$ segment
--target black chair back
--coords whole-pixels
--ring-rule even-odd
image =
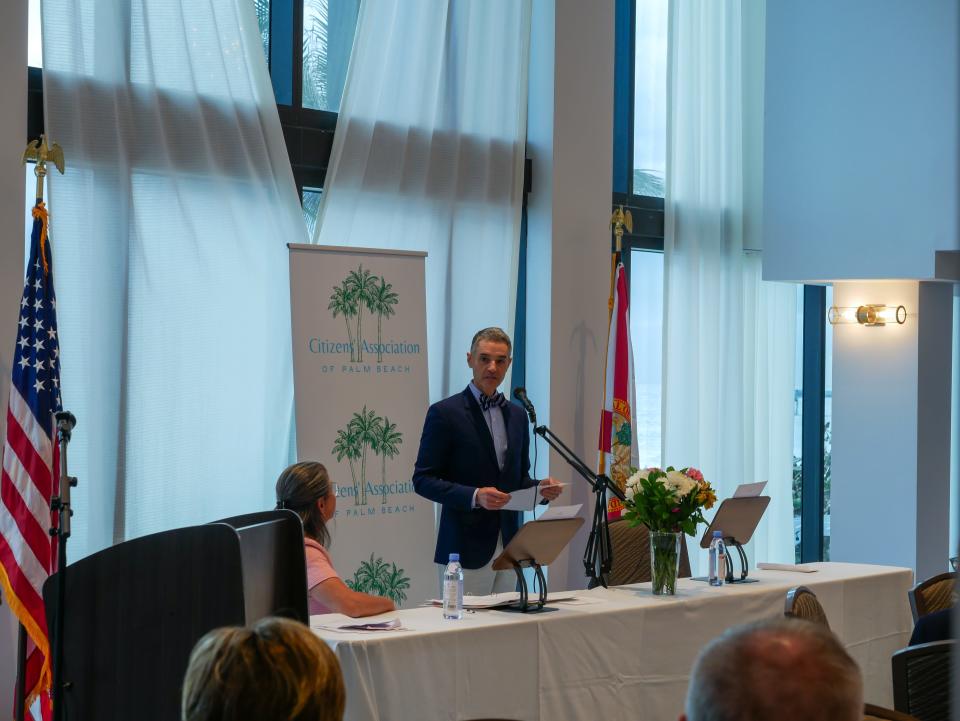
[[[243,588],[246,624],[251,624],[264,617],[281,616],[300,621],[305,624],[309,622],[307,598],[305,556],[302,524],[298,515],[291,510],[272,510],[237,516],[214,522],[232,527],[239,535],[243,574]]]
[[[901,649],[892,656],[892,667],[895,710],[915,716],[919,721],[950,721],[951,660],[956,641],[949,640],[922,644]]]
[[[225,525],[207,525],[178,529],[127,541],[70,564],[66,570],[63,665],[65,719],[108,721],[174,721],[179,718],[182,682],[192,648],[205,633],[217,627],[244,624],[244,608],[240,548],[237,533]],[[43,590],[49,629],[55,629],[58,573],[48,578]]]

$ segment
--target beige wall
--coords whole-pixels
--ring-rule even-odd
[[[611,246],[608,226],[611,209],[612,167],[614,1],[534,0],[527,153],[533,160],[533,188],[528,205],[528,325],[527,388],[538,409],[538,417],[592,467],[596,464],[599,415],[602,404]],[[581,560],[589,528],[586,523],[566,554],[549,567],[551,589],[583,588],[586,581]],[[590,487],[553,453],[548,470],[557,479],[570,484],[561,501],[587,504],[587,519],[592,511]],[[547,448],[542,441],[538,475],[544,475],[543,457]]]

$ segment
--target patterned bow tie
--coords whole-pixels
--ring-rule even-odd
[[[479,396],[479,400],[482,410],[485,411],[492,407],[502,407],[507,404],[507,400],[502,392],[498,392],[489,398],[482,393]]]

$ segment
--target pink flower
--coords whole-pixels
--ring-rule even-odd
[[[694,480],[701,483],[704,479],[702,472],[695,468],[691,467],[685,471],[685,475]]]
[[[677,513],[680,511],[679,507],[676,507],[671,510],[671,513]]]

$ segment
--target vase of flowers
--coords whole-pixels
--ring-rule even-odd
[[[635,471],[627,481],[624,517],[633,525],[645,525],[649,531],[653,594],[658,595],[675,595],[679,563],[681,534],[695,535],[698,524],[705,523],[702,510],[711,508],[716,500],[715,491],[697,468],[689,467],[678,470],[671,466],[664,470],[656,467]]]

